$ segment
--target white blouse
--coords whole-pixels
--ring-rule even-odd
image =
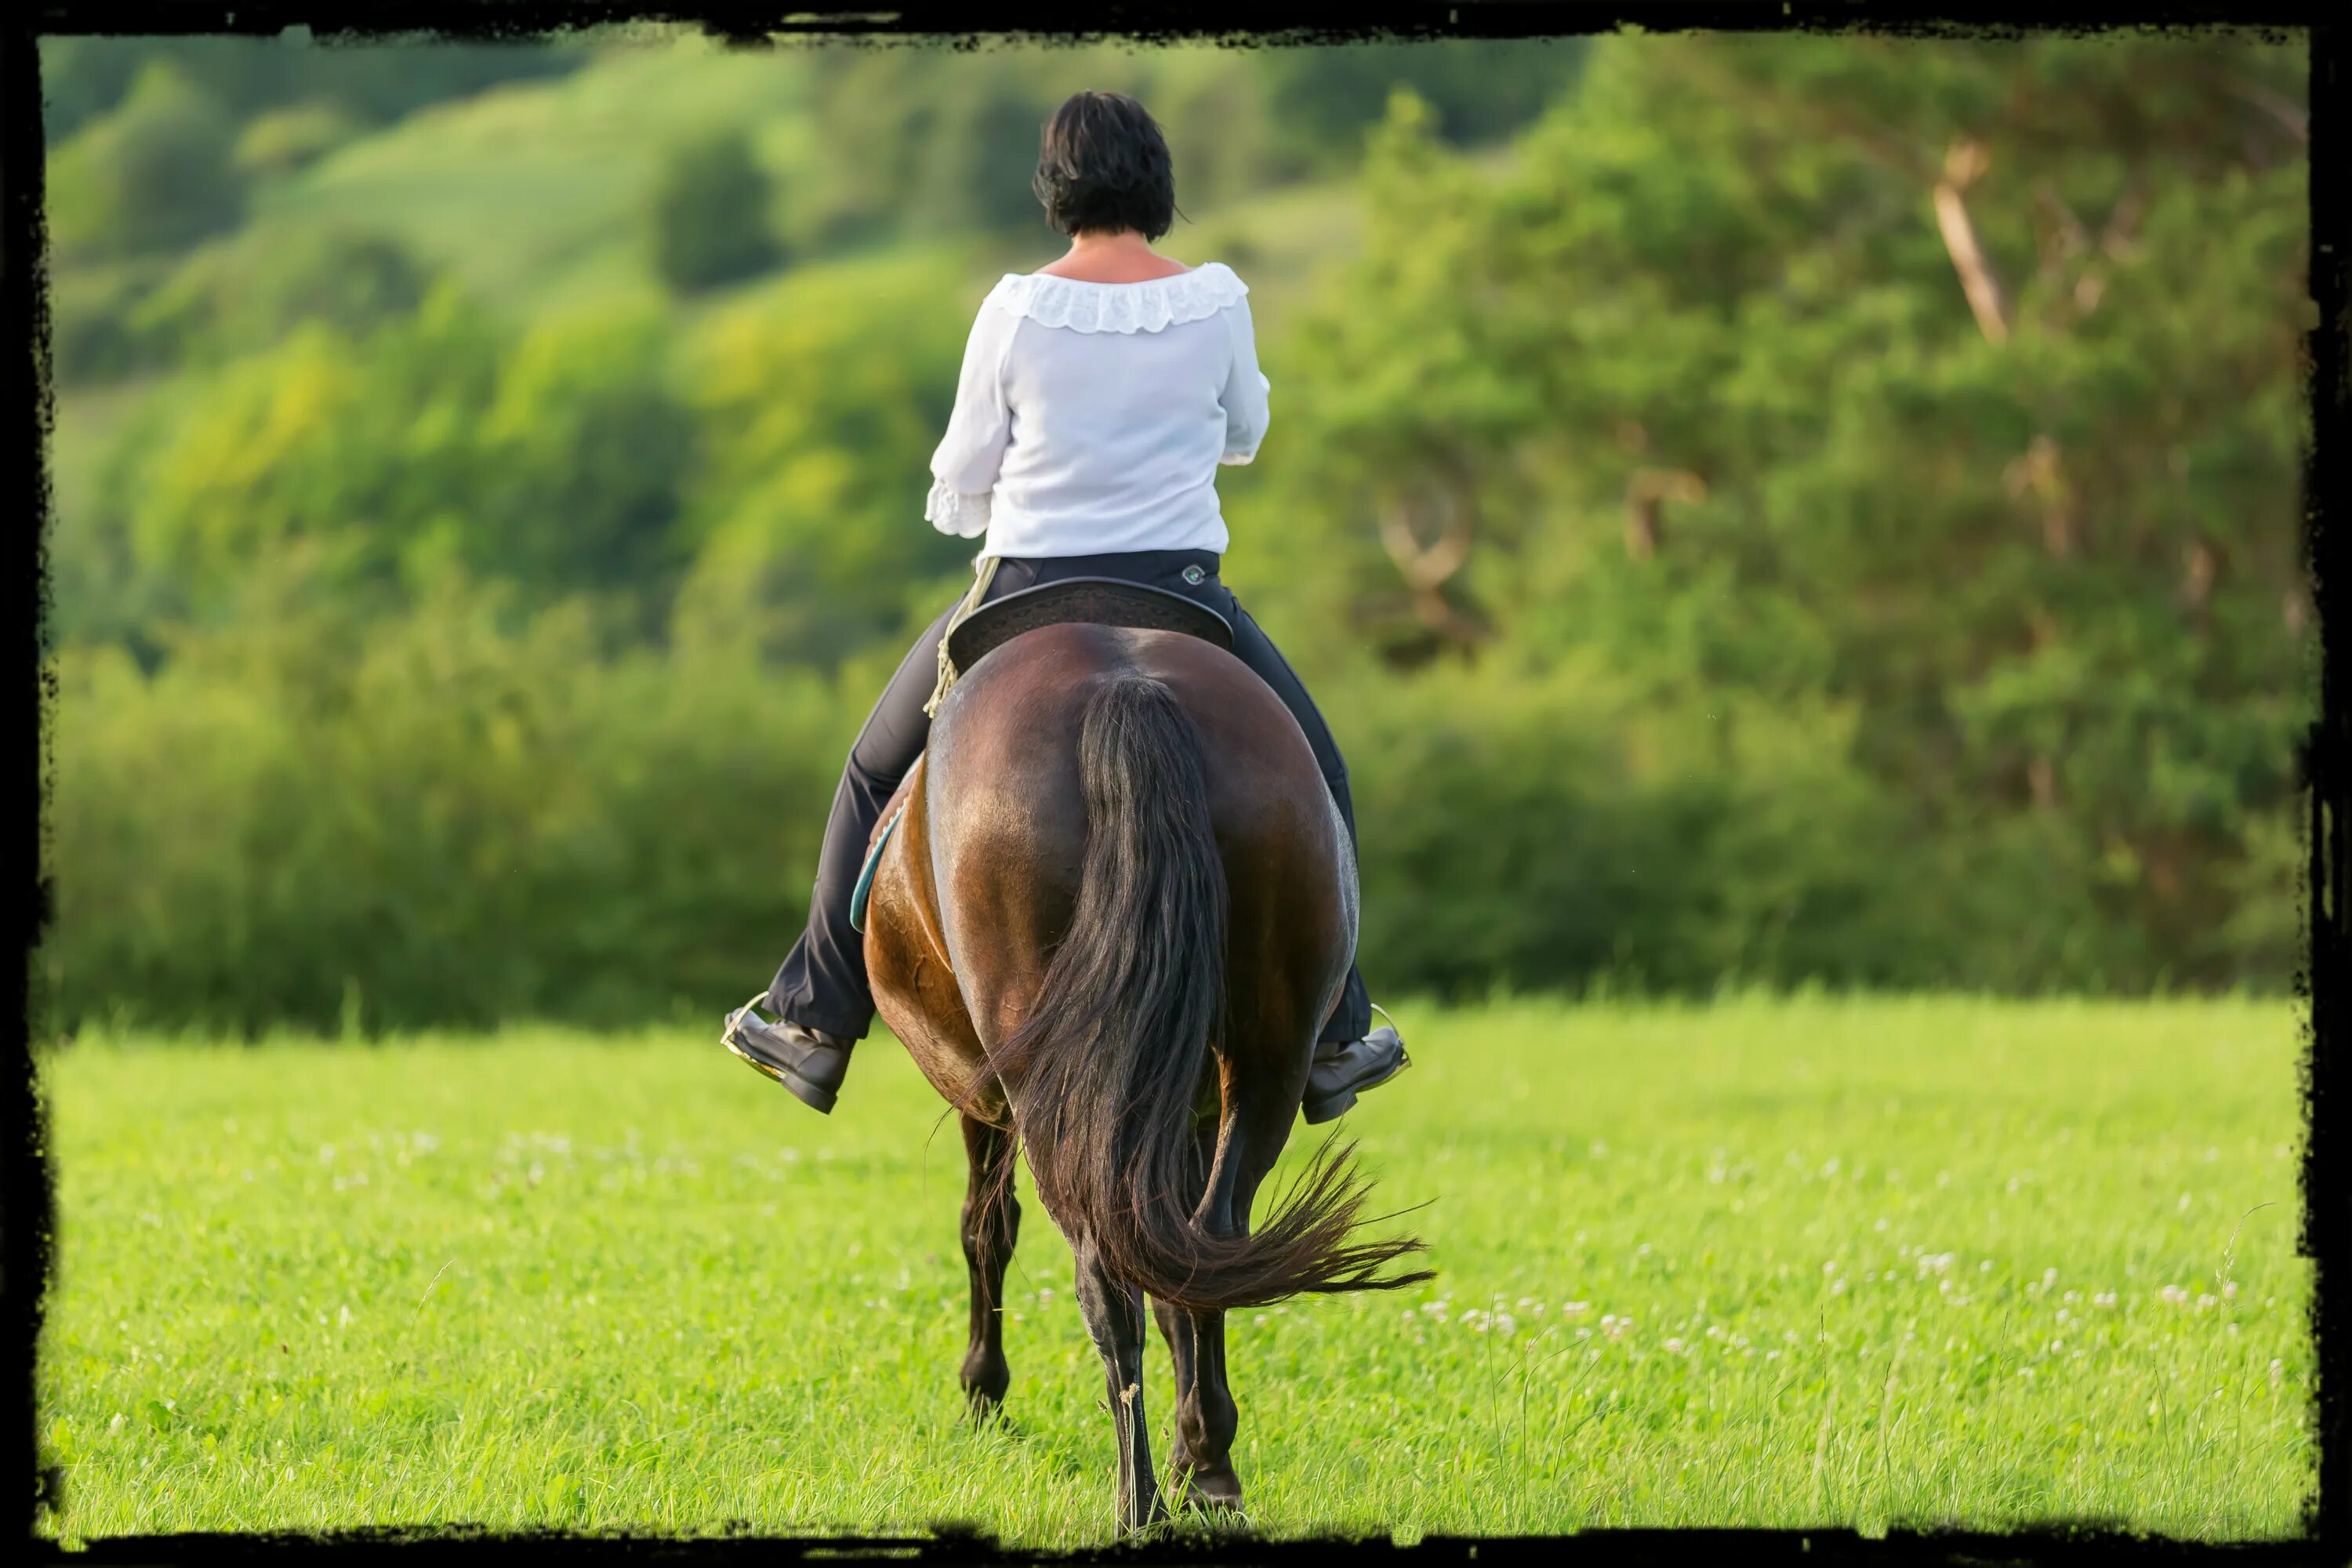
[[[930,463],[934,479],[924,514],[940,531],[969,538],[985,532],[984,555],[1041,557],[1151,550],[1224,550],[1229,540],[1213,485],[1217,466],[1250,462],[1267,430],[1269,384],[1258,369],[1244,283],[1221,262],[1135,284],[1093,283],[1046,274],[1006,274],[987,297],[969,337],[950,424]]]

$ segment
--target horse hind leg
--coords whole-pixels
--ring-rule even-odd
[[[1168,1512],[1153,1472],[1141,1379],[1144,1325],[1141,1291],[1112,1279],[1103,1266],[1094,1238],[1082,1233],[1073,1237],[1077,1296],[1083,1317],[1105,1365],[1108,1406],[1118,1440],[1118,1523],[1122,1533],[1134,1531],[1166,1518]]]
[[[1241,1487],[1231,1464],[1231,1447],[1238,1415],[1223,1378],[1223,1312],[1192,1312],[1154,1299],[1154,1315],[1170,1351],[1176,1385],[1176,1419],[1169,1468],[1169,1491],[1186,1504],[1214,1512],[1238,1509]],[[1215,1226],[1215,1234],[1230,1235],[1230,1183],[1223,1201],[1204,1196],[1201,1208],[1203,1224]],[[1210,1165],[1214,1134],[1202,1134],[1199,1155],[1203,1167]],[[1205,1381],[1201,1374],[1204,1360],[1209,1371]]]
[[[1298,1047],[1291,1037],[1303,1031],[1275,1030],[1267,1037],[1280,1044],[1228,1078],[1234,1100],[1218,1135],[1221,1145],[1197,1213],[1198,1223],[1213,1236],[1238,1237],[1249,1235],[1255,1196],[1287,1140],[1313,1046]],[[1181,1321],[1185,1350],[1181,1353],[1177,1451],[1188,1468],[1186,1496],[1213,1512],[1239,1512],[1244,1493],[1231,1454],[1238,1428],[1238,1408],[1228,1384],[1224,1311],[1165,1312],[1160,1321],[1165,1333],[1172,1318]]]
[[[1010,1384],[1002,1339],[1003,1283],[1017,1238],[1020,1210],[1012,1182],[1010,1137],[1000,1129],[964,1114],[960,1119],[970,1167],[968,1191],[961,1213],[961,1237],[971,1289],[970,1338],[960,1375],[971,1413],[975,1418],[993,1415],[1000,1408]]]
[[[1186,1505],[1216,1513],[1238,1511],[1242,1489],[1230,1455],[1239,1415],[1225,1380],[1224,1311],[1189,1311],[1155,1300],[1153,1310],[1175,1366],[1177,1385],[1176,1424],[1169,1468],[1169,1490]]]

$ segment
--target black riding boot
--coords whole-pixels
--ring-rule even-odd
[[[835,1103],[853,1043],[788,1021],[766,1022],[755,1012],[765,994],[728,1015],[721,1039],[731,1052],[787,1089],[819,1112],[829,1114]]]

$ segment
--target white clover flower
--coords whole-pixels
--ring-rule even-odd
[[[2186,1304],[2189,1300],[2189,1294],[2184,1288],[2176,1284],[2163,1286],[2158,1293],[2162,1300],[2174,1304]]]
[[[2097,1307],[2111,1308],[2117,1304],[2117,1293],[2114,1291],[2104,1291],[2094,1296],[2093,1304]]]
[[[1685,1342],[1678,1337],[1671,1337],[1664,1342],[1663,1347],[1668,1353],[1678,1354],[1682,1353],[1685,1348]]]

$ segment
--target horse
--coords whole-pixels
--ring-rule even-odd
[[[1422,1241],[1356,1239],[1369,1182],[1328,1139],[1268,1220],[1253,1226],[1253,1204],[1298,1113],[1317,1033],[1336,1003],[1355,944],[1359,897],[1350,841],[1300,729],[1273,692],[1223,647],[1181,631],[1065,620],[1019,632],[982,657],[949,689],[874,858],[864,947],[878,1012],[960,1119],[970,1170],[961,1232],[970,1280],[970,1336],[960,1380],[975,1418],[998,1413],[1011,1383],[1001,1336],[1002,1282],[1019,1232],[1013,1166],[1025,1156],[1039,1196],[1075,1253],[1076,1300],[1103,1364],[1117,1442],[1117,1519],[1123,1535],[1171,1516],[1152,1464],[1141,1386],[1146,1295],[1173,1362],[1178,1404],[1168,1491],[1206,1512],[1237,1511],[1243,1491],[1232,1460],[1238,1413],[1225,1379],[1224,1314],[1302,1294],[1397,1289],[1433,1278],[1432,1271],[1381,1272]]]

